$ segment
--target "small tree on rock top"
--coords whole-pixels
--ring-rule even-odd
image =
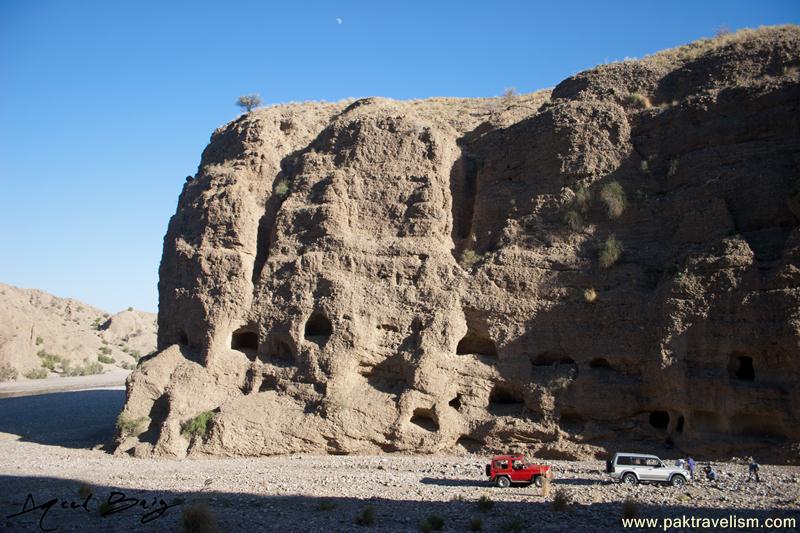
[[[242,95],[237,98],[236,105],[248,112],[252,111],[252,109],[262,104],[262,101],[259,94],[255,93],[254,94]]]

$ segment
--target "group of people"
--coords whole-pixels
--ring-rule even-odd
[[[680,459],[676,463],[676,465],[689,471],[691,480],[695,480],[695,471],[697,467],[697,462],[690,456]],[[749,482],[754,478],[756,482],[760,482],[759,472],[760,466],[754,459],[753,457],[749,457],[748,473],[749,473],[747,480]],[[719,479],[719,475],[709,462],[703,469],[706,479],[710,481],[716,481]]]

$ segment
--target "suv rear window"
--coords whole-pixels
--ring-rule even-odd
[[[619,465],[624,466],[628,466],[632,464],[632,458],[628,456],[618,456],[616,464]]]

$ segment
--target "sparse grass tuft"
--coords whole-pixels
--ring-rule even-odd
[[[374,524],[375,520],[375,516],[374,507],[367,505],[369,506],[365,506],[356,518],[356,524],[363,526],[370,526]]]
[[[183,511],[181,522],[181,533],[217,533],[219,529],[216,517],[212,510],[205,503],[193,503]]]
[[[575,231],[579,231],[584,228],[585,222],[582,214],[578,211],[574,209],[571,209],[566,212],[564,219],[569,228]]]
[[[117,418],[116,426],[122,437],[137,436],[145,431],[149,419],[148,417],[132,418],[128,417],[122,413]]]
[[[420,528],[423,532],[428,533],[435,531],[440,531],[444,528],[445,520],[440,516],[435,514],[431,514],[421,523]]]
[[[600,250],[599,257],[599,263],[602,268],[608,268],[614,264],[620,257],[623,250],[623,246],[612,233],[603,244]]]
[[[0,365],[0,382],[17,380],[19,374],[16,368],[14,368],[6,364],[2,364],[4,365]]]
[[[100,354],[98,354],[97,358],[100,363],[108,364],[112,364],[116,362],[116,360],[112,357],[106,355]]]
[[[585,214],[590,209],[592,197],[590,189],[582,185],[576,189],[575,194],[575,204],[579,211]]]
[[[48,370],[44,368],[36,368],[38,369],[33,369],[23,374],[25,378],[32,379],[43,379],[47,378],[48,374]]]
[[[585,289],[583,293],[584,300],[588,303],[592,303],[596,301],[598,296],[598,295],[595,289],[590,287],[590,288]]]
[[[469,249],[462,251],[461,258],[459,263],[464,270],[470,270],[478,263],[484,259],[484,255],[476,253],[474,250]]]
[[[524,530],[526,523],[522,518],[518,517],[513,517],[504,523],[502,527],[503,531],[512,532],[518,532]]]
[[[105,355],[110,355],[112,352],[111,348],[107,346],[104,345],[99,348],[99,353]]]
[[[333,510],[336,506],[336,505],[332,500],[328,499],[324,499],[319,501],[318,506],[318,510],[323,511],[329,511]]]
[[[601,197],[606,206],[607,212],[610,219],[618,218],[625,209],[627,201],[624,190],[618,181],[611,181],[602,188],[601,193]]]
[[[571,495],[565,489],[559,488],[554,492],[554,496],[551,504],[554,511],[562,512],[568,510],[572,502]]]
[[[472,531],[482,531],[483,529],[483,521],[481,517],[475,517],[470,521],[469,526],[469,530]]]
[[[80,484],[78,488],[77,493],[80,498],[84,499],[88,498],[88,496],[92,494],[92,490],[91,486],[84,482]]]
[[[632,93],[623,98],[623,104],[628,107],[631,107],[637,109],[646,109],[650,108],[652,104],[648,98],[640,93]]]
[[[37,352],[37,356],[41,357],[41,366],[49,370],[54,371],[57,364],[62,362],[62,358],[57,355],[49,353],[42,349]]]
[[[678,169],[678,160],[676,159],[671,159],[669,163],[669,166],[667,174],[670,177],[674,176],[676,173]]]
[[[82,366],[72,367],[69,360],[62,359],[61,364],[62,371],[60,375],[63,377],[70,377],[92,375],[103,374],[105,371],[101,363],[97,362],[89,362],[88,359],[84,359],[84,365]]]
[[[491,510],[494,506],[494,502],[486,495],[482,495],[478,500],[477,505],[479,511],[483,512],[487,512]]]
[[[213,411],[203,411],[187,422],[182,425],[181,433],[185,436],[190,437],[205,437],[210,427],[210,424],[214,416]]]
[[[36,339],[35,343],[37,346],[42,344],[44,340],[43,339],[41,336],[37,336]]]
[[[633,518],[637,516],[639,511],[639,505],[637,501],[632,497],[628,495],[623,502],[622,507],[622,517],[628,519]]]

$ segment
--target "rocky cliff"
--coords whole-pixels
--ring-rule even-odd
[[[639,60],[603,65],[565,80],[551,91],[489,99],[435,99],[401,102],[378,98],[339,103],[273,106],[243,115],[215,132],[195,176],[187,181],[166,234],[160,274],[159,352],[130,376],[124,416],[143,422],[139,430],[120,436],[118,451],[144,455],[253,455],[298,452],[360,453],[522,449],[544,458],[592,457],[611,450],[676,448],[706,457],[755,452],[764,460],[798,461],[800,418],[800,29],[792,26],[748,31],[697,42]],[[191,420],[203,420],[206,433],[184,431]]]

